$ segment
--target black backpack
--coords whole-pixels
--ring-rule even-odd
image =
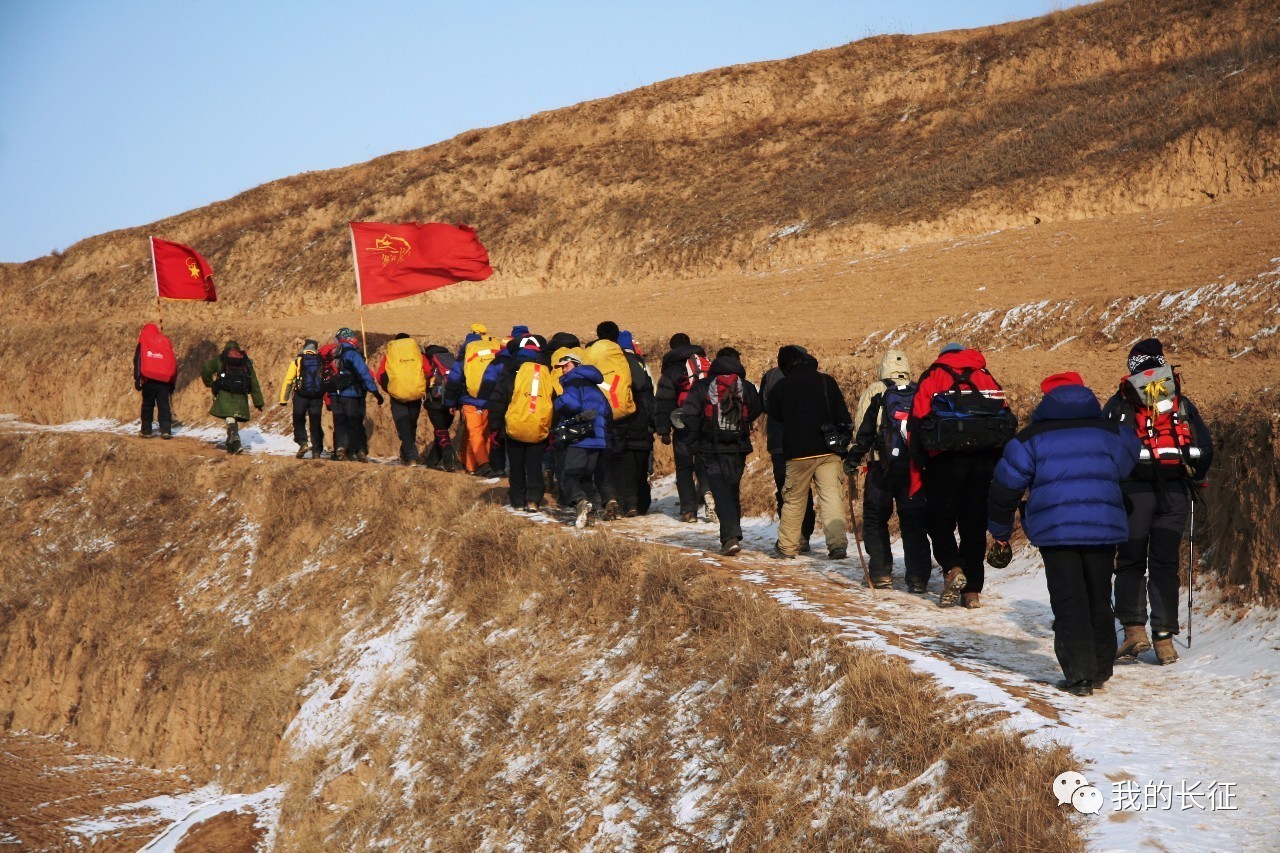
[[[892,476],[908,475],[910,467],[910,459],[908,449],[908,422],[918,386],[913,382],[900,385],[892,380],[883,380],[886,388],[881,397],[882,408],[878,433],[877,457],[882,469]]]
[[[737,441],[750,429],[747,406],[743,392],[741,378],[733,374],[720,374],[713,377],[707,387],[707,402],[704,407],[704,426],[717,441],[729,443]]]
[[[307,352],[300,355],[298,363],[298,372],[295,381],[295,394],[305,398],[318,398],[324,395],[323,380],[323,360],[319,354]]]
[[[219,390],[237,394],[247,394],[251,392],[250,370],[248,356],[240,349],[230,349],[223,353],[221,359],[222,368],[217,378],[217,383]]]
[[[954,385],[948,390],[934,394],[931,403],[931,411],[920,422],[921,441],[926,450],[971,452],[997,450],[1003,447],[1015,434],[1017,421],[1004,398],[999,384],[992,379],[1000,396],[989,396],[978,389],[972,378],[973,368],[964,368],[960,373],[943,364],[934,365],[951,376]]]

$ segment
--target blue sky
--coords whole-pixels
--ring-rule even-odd
[[[711,68],[793,56],[886,32],[917,33],[984,25],[1037,16],[1074,3],[1057,0],[900,0],[896,4],[858,0],[576,2],[545,0],[488,3],[229,0],[0,0],[0,261],[27,261],[101,232],[147,223],[223,199],[265,182],[306,171],[345,166],[398,150],[427,146],[457,134]]]

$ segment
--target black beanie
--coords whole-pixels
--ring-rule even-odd
[[[1134,345],[1128,356],[1127,365],[1130,374],[1134,374],[1166,364],[1161,342],[1155,338],[1147,338]]]
[[[669,344],[669,349],[674,349],[679,347],[688,346],[691,344],[691,338],[685,333],[682,332],[674,334],[670,339]]]
[[[732,347],[724,347],[719,350],[716,355],[717,358],[722,358],[726,357],[740,359],[741,355],[739,351]]]

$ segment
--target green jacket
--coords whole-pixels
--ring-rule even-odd
[[[249,395],[219,389],[214,392],[214,401],[208,413],[212,416],[220,419],[233,418],[243,423],[250,419]],[[213,391],[217,376],[222,372],[222,355],[231,349],[243,349],[234,341],[228,341],[224,347],[222,353],[208,360],[201,369],[202,382]],[[253,406],[261,410],[264,404],[263,393],[251,359],[247,359]]]

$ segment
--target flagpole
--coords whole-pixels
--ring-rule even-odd
[[[154,237],[149,236],[148,240],[153,268],[153,279],[155,283],[156,291],[156,304],[158,316],[158,323],[161,329],[163,328],[163,315],[158,278],[158,271],[156,267],[154,247]]]
[[[353,265],[357,289],[357,301],[360,306],[359,310],[361,329],[362,346],[364,357],[367,361],[368,356],[367,349],[367,337],[365,331],[362,292],[362,286],[358,261],[356,241],[354,231],[354,223],[349,222],[349,230],[351,238]]]

